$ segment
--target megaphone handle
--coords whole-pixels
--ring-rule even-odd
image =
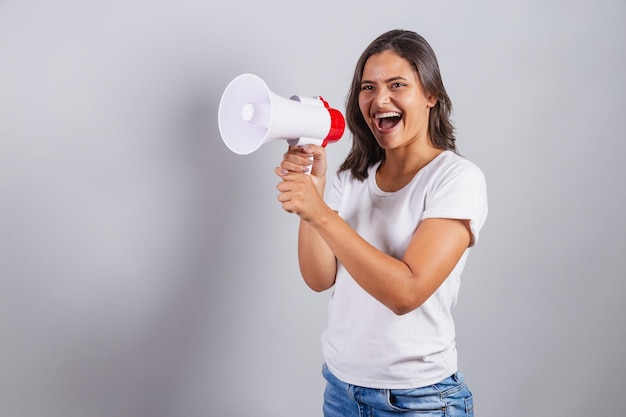
[[[305,174],[310,175],[313,167],[314,160],[314,156],[310,154],[309,159],[311,163],[308,168],[305,172]]]

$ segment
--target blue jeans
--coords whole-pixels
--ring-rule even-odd
[[[323,407],[324,417],[396,417],[403,416],[426,417],[473,417],[473,399],[472,394],[466,385],[463,375],[458,372],[436,384],[416,389],[375,389],[356,386],[344,383],[335,377],[324,364],[323,369],[323,375],[327,382],[324,394],[324,402]]]

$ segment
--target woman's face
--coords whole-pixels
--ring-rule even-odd
[[[436,98],[431,95],[425,95],[422,85],[417,73],[407,60],[389,49],[368,58],[364,67],[358,102],[362,114],[378,143],[384,149],[389,150],[403,147],[421,141],[429,146],[428,131],[429,110],[436,102]]]

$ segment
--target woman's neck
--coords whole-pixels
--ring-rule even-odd
[[[376,173],[376,180],[378,185],[381,190],[390,192],[397,191],[407,185],[417,173],[439,155],[444,150],[429,146],[422,149],[411,151],[407,149],[386,150],[385,159],[379,168]]]

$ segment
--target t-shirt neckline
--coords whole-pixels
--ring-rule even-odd
[[[398,190],[394,191],[385,191],[380,188],[377,183],[376,178],[376,172],[382,162],[380,161],[370,167],[369,170],[368,181],[370,189],[377,195],[385,197],[396,195],[409,188],[411,184],[415,182],[423,173],[432,167],[436,161],[443,157],[443,155],[448,153],[451,151],[445,150],[441,152],[427,164],[419,170],[409,182],[404,186]]]

